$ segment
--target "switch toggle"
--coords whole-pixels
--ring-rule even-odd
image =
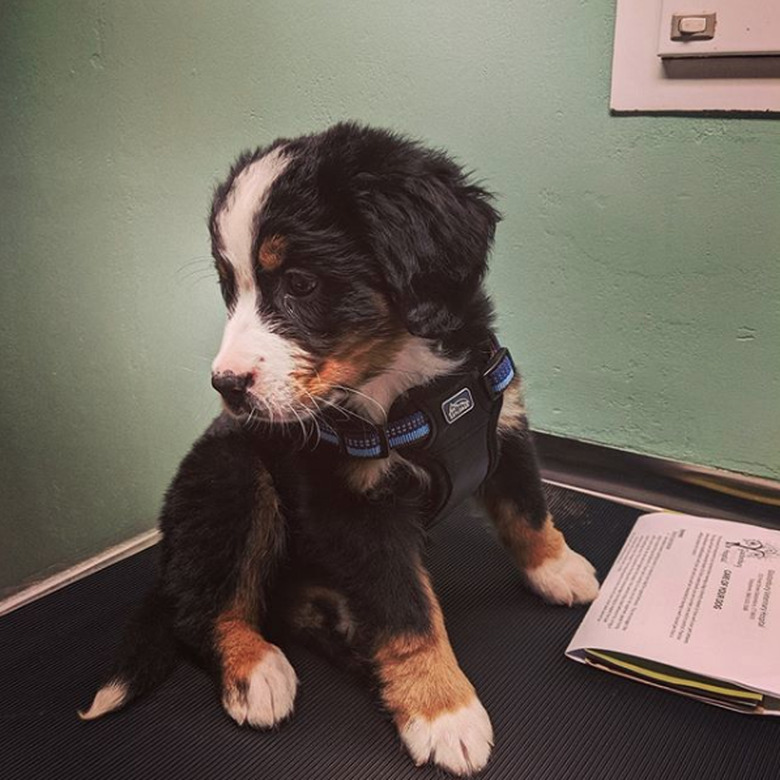
[[[678,26],[679,32],[683,34],[693,34],[705,32],[707,25],[707,20],[702,17],[687,17],[680,19]]]
[[[690,40],[706,40],[714,38],[716,19],[716,13],[710,13],[708,14],[675,14],[672,16],[671,31],[671,39],[687,41]]]

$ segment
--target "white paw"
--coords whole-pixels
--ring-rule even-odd
[[[595,570],[588,560],[565,545],[562,553],[557,557],[548,560],[536,568],[525,572],[525,577],[531,589],[537,593],[550,603],[568,605],[589,603],[595,599],[599,591],[599,583],[595,576]]]
[[[476,696],[472,703],[456,711],[439,716],[431,720],[421,716],[413,717],[401,731],[400,736],[417,766],[430,762],[455,775],[470,775],[482,769],[487,763],[493,743],[493,733],[489,716]]]
[[[254,667],[245,686],[231,688],[225,691],[223,697],[223,706],[230,716],[240,725],[246,724],[259,728],[269,728],[279,723],[292,713],[297,687],[297,678],[294,670],[285,656],[279,648],[273,647]]]

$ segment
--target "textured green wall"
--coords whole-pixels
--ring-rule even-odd
[[[505,334],[527,376],[533,422],[542,430],[650,453],[780,478],[780,126],[770,120],[610,117],[607,109],[614,0],[581,3],[453,0],[182,2],[7,0],[0,5],[0,216],[0,335],[2,339],[0,586],[11,586],[82,559],[151,526],[167,481],[184,450],[218,407],[207,376],[223,318],[214,277],[209,273],[204,218],[211,186],[240,148],[351,118],[402,129],[448,148],[497,191],[504,214],[491,277]]]

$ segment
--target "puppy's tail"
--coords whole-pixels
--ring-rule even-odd
[[[148,692],[163,682],[175,667],[177,656],[177,645],[172,628],[172,609],[169,601],[156,587],[146,597],[128,623],[113,670],[108,680],[98,691],[90,707],[85,711],[79,711],[79,717],[83,720],[92,720],[123,707],[132,700]]]

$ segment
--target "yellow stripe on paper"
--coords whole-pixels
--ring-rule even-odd
[[[763,698],[763,694],[738,688],[730,688],[710,683],[706,683],[675,676],[651,670],[611,656],[605,653],[588,649],[588,654],[621,668],[665,684],[669,686],[683,686],[701,691],[730,697],[760,704]]]

